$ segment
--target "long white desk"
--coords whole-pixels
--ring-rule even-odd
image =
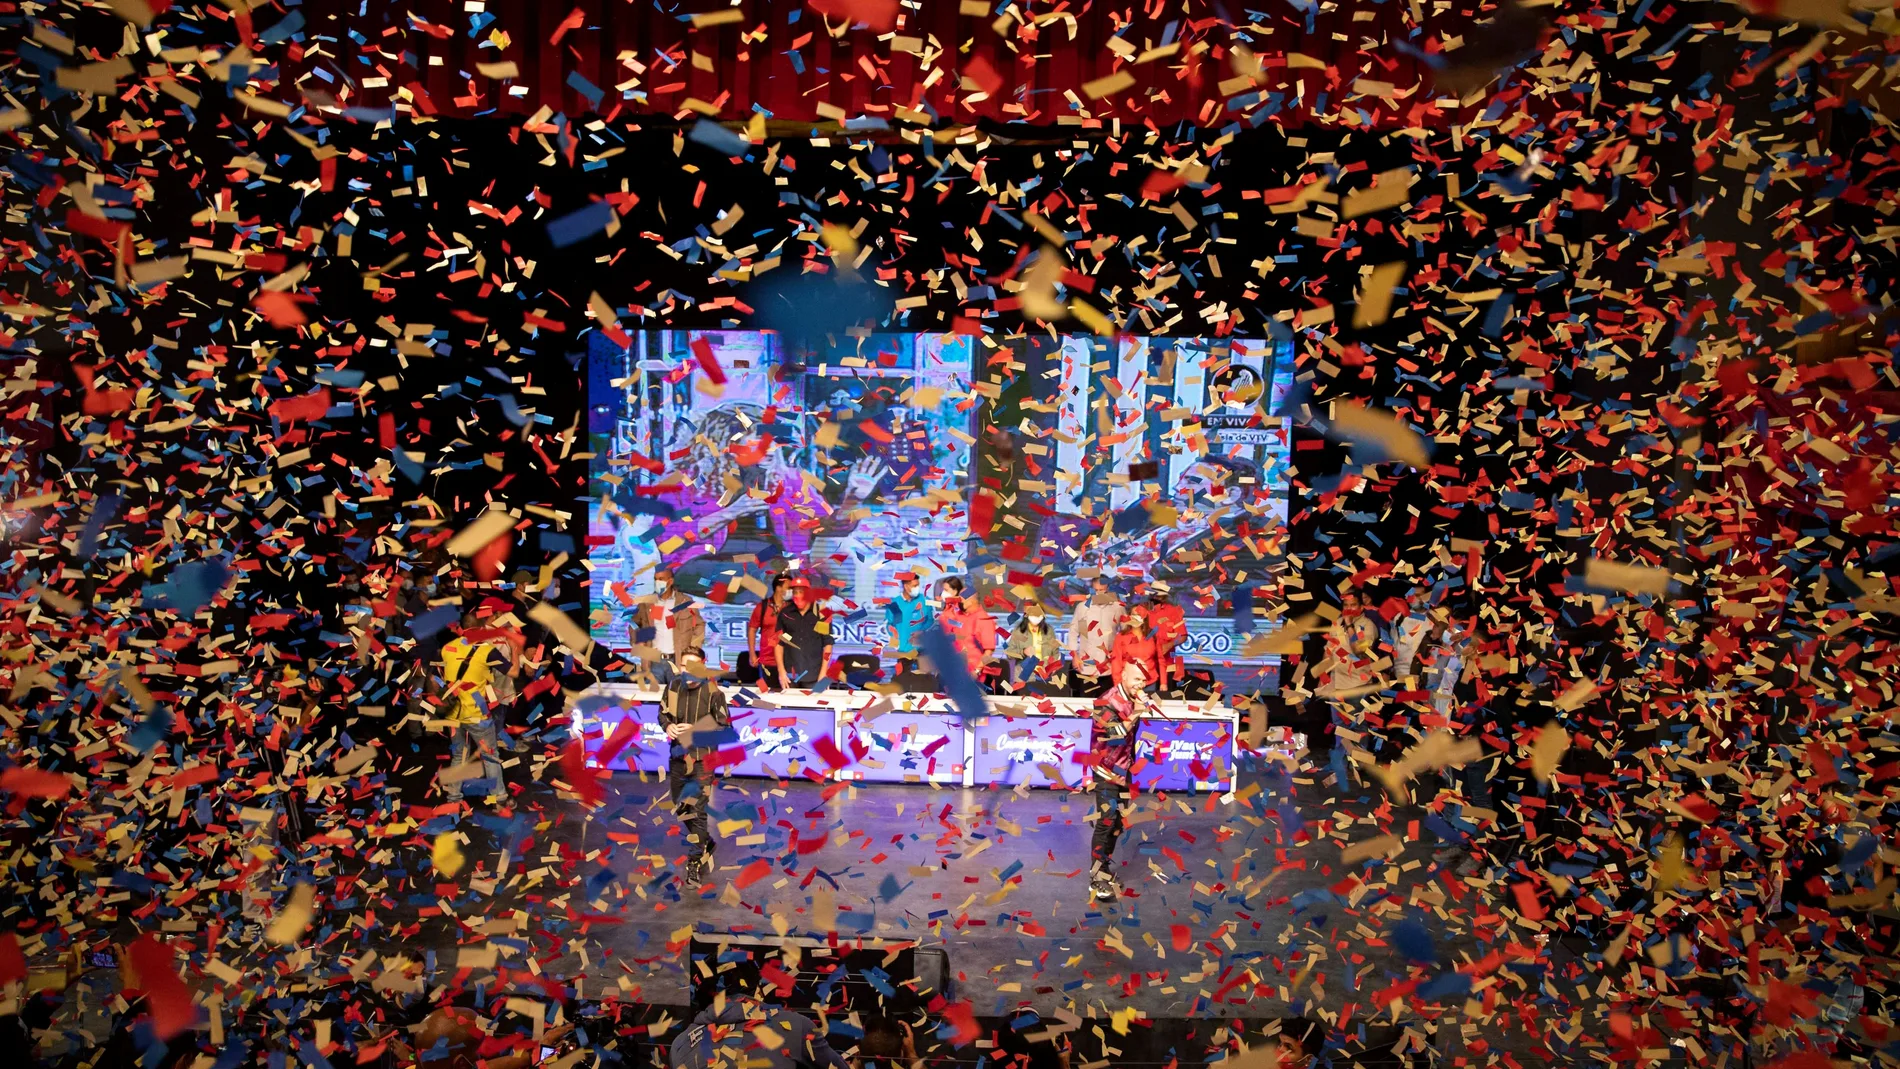
[[[1090,698],[986,696],[986,715],[967,718],[943,695],[916,693],[885,695],[867,691],[763,691],[747,687],[724,687],[734,728],[731,738],[717,740],[711,762],[720,774],[856,782],[904,782],[967,786],[1084,786],[1089,767],[1075,757],[1089,753],[1093,728]],[[1222,704],[1159,701],[1160,716],[1144,719],[1137,736],[1136,786],[1145,790],[1231,790],[1238,744],[1236,713]],[[605,751],[608,766],[649,772],[665,770],[668,744],[658,724],[659,688],[605,683],[581,693],[572,704],[570,727],[596,767]],[[1281,729],[1267,732],[1267,748],[1290,753],[1302,742]]]

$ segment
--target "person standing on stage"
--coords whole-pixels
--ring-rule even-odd
[[[990,673],[988,663],[997,649],[997,629],[994,619],[979,606],[970,604],[964,595],[964,580],[953,576],[943,581],[941,624],[957,650],[965,656],[970,675],[980,681]]]
[[[763,689],[782,689],[786,686],[781,673],[781,615],[789,603],[792,583],[789,576],[780,573],[773,578],[769,595],[754,607],[748,621],[746,633],[747,650],[759,675],[759,686]]]
[[[1130,662],[1121,668],[1116,685],[1094,703],[1090,763],[1093,779],[1095,829],[1092,834],[1090,892],[1096,901],[1114,901],[1122,888],[1112,869],[1114,851],[1125,826],[1125,809],[1131,800],[1129,778],[1134,756],[1135,737],[1141,717],[1154,707],[1145,689],[1149,680],[1140,663]]]
[[[1394,625],[1392,636],[1392,657],[1394,678],[1401,681],[1413,674],[1418,655],[1433,625],[1430,608],[1433,592],[1430,586],[1422,586],[1413,591],[1409,599],[1408,613]]]
[[[785,687],[810,689],[824,675],[832,656],[831,622],[828,610],[823,606],[821,592],[812,587],[809,580],[802,576],[792,581],[792,599],[779,613],[780,640],[779,663]]]
[[[1032,601],[1027,606],[1021,618],[1010,633],[1005,651],[1009,672],[1009,681],[1013,690],[1020,691],[1031,682],[1040,681],[1045,687],[1037,693],[1049,693],[1048,687],[1060,688],[1061,665],[1058,656],[1059,647],[1054,628],[1047,620],[1044,608],[1039,602]]]
[[[686,646],[677,652],[679,670],[664,691],[660,707],[660,722],[669,741],[668,784],[675,813],[687,837],[687,857],[683,882],[691,887],[702,884],[710,870],[710,859],[714,849],[707,816],[710,786],[704,763],[710,747],[696,740],[694,734],[730,728],[730,716],[722,689],[704,675],[704,654],[698,646]]]
[[[1158,689],[1165,694],[1180,687],[1185,678],[1185,663],[1175,652],[1185,641],[1187,634],[1183,609],[1171,600],[1171,590],[1166,582],[1156,581],[1149,584],[1149,626],[1156,645],[1156,666],[1159,670]]]
[[[1092,579],[1092,592],[1073,612],[1068,638],[1074,693],[1081,697],[1098,697],[1113,685],[1111,657],[1124,608],[1114,593],[1106,576],[1098,574]]]
[[[481,766],[480,787],[472,787],[478,781],[473,777],[461,780],[457,794],[481,790],[488,804],[498,805],[505,801],[503,771],[500,759],[498,730],[486,707],[494,697],[495,667],[506,667],[503,655],[486,642],[475,641],[472,637],[482,624],[476,610],[465,614],[454,638],[441,649],[440,701],[448,719],[454,724],[451,736],[451,767],[459,768],[477,760]]]
[[[916,572],[907,572],[898,574],[901,585],[901,595],[891,599],[885,610],[889,646],[898,663],[896,672],[903,673],[907,666],[914,668],[918,653],[916,636],[936,625],[936,616],[934,608],[922,591],[921,582]]]
[[[1144,685],[1160,678],[1157,644],[1149,622],[1149,614],[1145,604],[1137,602],[1128,609],[1121,619],[1113,644],[1110,657],[1112,677],[1118,681],[1124,678],[1125,669],[1132,664],[1141,668]]]
[[[650,643],[659,656],[648,666],[654,681],[662,686],[668,685],[676,673],[675,651],[689,646],[703,649],[706,631],[704,621],[693,599],[674,585],[674,574],[670,567],[662,567],[654,573],[654,601],[639,606],[634,613],[633,626],[637,632],[652,631]]]

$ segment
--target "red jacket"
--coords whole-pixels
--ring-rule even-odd
[[[1157,643],[1151,633],[1123,630],[1117,632],[1110,656],[1112,678],[1117,684],[1121,681],[1125,667],[1130,663],[1139,664],[1144,674],[1144,684],[1151,687],[1161,681],[1159,654]]]
[[[967,601],[956,608],[946,608],[939,616],[939,620],[957,650],[965,655],[971,675],[977,675],[996,650],[998,642],[996,625],[993,617],[979,608],[972,608]]]
[[[755,604],[748,625],[759,633],[758,641],[761,648],[756,660],[757,667],[777,666],[780,631],[779,622],[779,608],[768,599]]]
[[[1184,661],[1175,655],[1175,649],[1185,641],[1187,634],[1184,611],[1181,607],[1172,603],[1164,603],[1149,610],[1149,623],[1156,643],[1158,665],[1169,673],[1169,680],[1163,680],[1164,686],[1172,680],[1182,678],[1184,674]]]

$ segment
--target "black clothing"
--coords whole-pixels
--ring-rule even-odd
[[[779,624],[785,643],[780,652],[788,685],[803,686],[816,682],[825,669],[825,649],[830,643],[829,622],[821,607],[815,604],[801,609],[795,602],[780,609]]]
[[[710,788],[705,772],[703,755],[708,748],[697,740],[690,748],[680,740],[669,740],[668,782],[670,798],[687,837],[687,855],[690,860],[700,860],[711,850],[712,842],[707,814]],[[730,727],[730,716],[723,692],[715,683],[682,672],[669,683],[660,703],[659,722],[664,727],[677,725],[702,726],[709,720],[720,728]]]

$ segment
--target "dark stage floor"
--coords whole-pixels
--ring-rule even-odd
[[[1436,838],[1420,834],[1382,863],[1342,862],[1342,848],[1379,835],[1371,796],[1347,812],[1331,809],[1311,782],[1244,783],[1235,801],[1208,795],[1144,796],[1120,852],[1127,897],[1101,910],[1086,895],[1090,800],[1082,794],[728,780],[715,792],[714,815],[722,821],[717,884],[682,897],[676,877],[684,846],[661,784],[622,774],[608,782],[606,804],[588,816],[577,803],[544,799],[542,826],[505,828],[494,816],[437,821],[424,832],[456,827],[469,833],[459,885],[476,891],[450,900],[460,923],[423,915],[383,952],[416,956],[433,947],[439,968],[499,969],[504,985],[586,974],[583,995],[597,998],[616,986],[624,997],[683,1006],[688,997],[679,942],[694,925],[798,935],[825,931],[924,941],[947,950],[958,995],[980,1015],[1001,1015],[1023,1006],[1099,1018],[1133,1010],[1151,1018],[1317,1016],[1332,1024],[1392,1023],[1390,1007],[1375,996],[1408,975],[1390,930],[1402,918],[1425,921],[1442,961],[1465,963],[1497,948],[1454,926],[1453,918],[1470,915],[1477,877],[1458,877],[1433,861]],[[501,843],[512,836],[518,845],[499,871]],[[1507,1004],[1520,990],[1502,983]]]

